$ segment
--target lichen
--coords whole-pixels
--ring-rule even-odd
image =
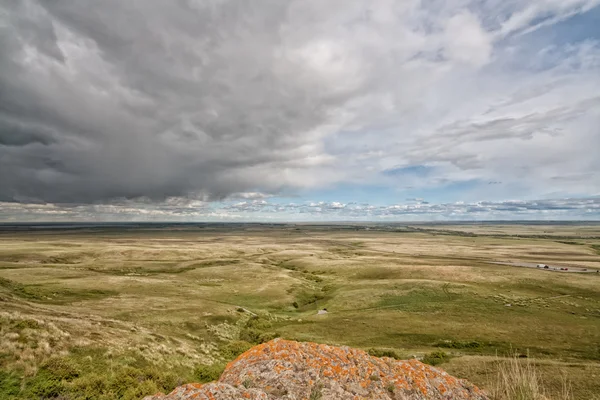
[[[246,398],[251,399],[309,399],[317,386],[324,399],[399,399],[422,400],[483,400],[488,399],[483,392],[468,382],[453,377],[441,370],[414,360],[395,360],[387,357],[381,358],[374,357],[362,350],[311,343],[305,343],[276,339],[269,342],[253,347],[228,364],[217,383],[199,386],[194,384],[181,387],[168,395],[158,395],[147,399],[157,400]],[[271,389],[277,387],[285,387],[285,395]],[[253,388],[247,388],[245,383],[251,380]]]

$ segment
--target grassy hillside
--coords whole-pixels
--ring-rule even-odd
[[[109,229],[0,234],[0,398],[138,398],[142,395],[167,390],[183,382],[214,379],[225,363],[252,345],[277,337],[366,348],[376,355],[417,356],[485,387],[492,387],[506,355],[517,354],[534,364],[547,393],[559,399],[566,383],[572,387],[574,398],[591,399],[600,387],[600,273],[566,273],[499,265],[492,262],[517,261],[600,269],[600,227],[551,226],[408,227],[294,226],[219,228]],[[322,307],[330,311],[325,315],[315,314]]]

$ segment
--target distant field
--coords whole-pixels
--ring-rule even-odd
[[[461,224],[426,224],[413,226],[431,231],[443,231],[471,233],[479,235],[521,236],[540,236],[559,237],[590,238],[600,239],[600,222],[596,222],[585,225],[577,223],[550,223],[546,224],[540,223],[531,224],[526,223],[516,224],[504,224],[500,223],[488,224],[481,223]]]
[[[0,398],[136,398],[189,381],[208,379],[218,373],[219,368],[249,346],[276,337],[358,347],[380,354],[431,359],[432,352],[445,351],[442,368],[485,387],[491,385],[504,355],[520,354],[534,360],[550,395],[557,396],[564,382],[570,382],[575,398],[592,399],[600,392],[600,274],[560,273],[495,264],[499,262],[543,263],[600,270],[600,225],[413,225],[409,226],[247,225],[143,226],[128,230],[121,227],[0,232]],[[327,308],[327,315],[316,315],[321,308]]]

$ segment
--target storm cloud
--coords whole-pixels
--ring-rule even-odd
[[[258,211],[268,199],[346,184],[357,185],[367,183],[391,187],[431,188],[450,182],[477,181],[503,183],[469,193],[469,202],[504,198],[587,197],[600,193],[600,146],[600,38],[591,37],[558,44],[547,40],[543,31],[594,9],[600,3],[595,0],[543,1],[393,1],[340,0],[326,1],[233,0],[125,1],[8,0],[0,3],[0,201],[3,207],[48,207],[91,215],[109,210],[173,210],[181,202],[202,216],[214,201],[241,199]],[[385,172],[415,167],[432,171],[426,176],[404,176]],[[217,209],[232,212],[233,203]]]
[[[37,2],[13,2],[6,12],[2,45],[0,138],[2,145],[2,200],[36,199],[57,202],[86,202],[123,197],[146,196],[156,198],[201,192],[215,199],[252,186],[275,189],[288,183],[271,175],[280,168],[299,168],[319,157],[315,142],[321,133],[312,131],[326,121],[328,114],[354,90],[307,71],[302,41],[297,40],[293,21],[284,25],[290,11],[282,2],[241,3],[237,2],[102,2],[41,1]]]

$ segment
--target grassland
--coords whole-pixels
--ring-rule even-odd
[[[252,345],[277,337],[359,347],[378,355],[422,358],[460,376],[491,389],[503,364],[514,362],[505,355],[516,354],[535,367],[545,391],[553,398],[559,399],[567,384],[575,398],[592,399],[600,392],[600,274],[563,273],[493,264],[506,261],[535,262],[600,269],[600,225],[462,225],[368,226],[284,225],[186,226],[68,229],[0,233],[0,398],[135,398],[193,380],[209,380],[218,374],[224,363]],[[315,315],[321,307],[330,311],[325,315]]]

